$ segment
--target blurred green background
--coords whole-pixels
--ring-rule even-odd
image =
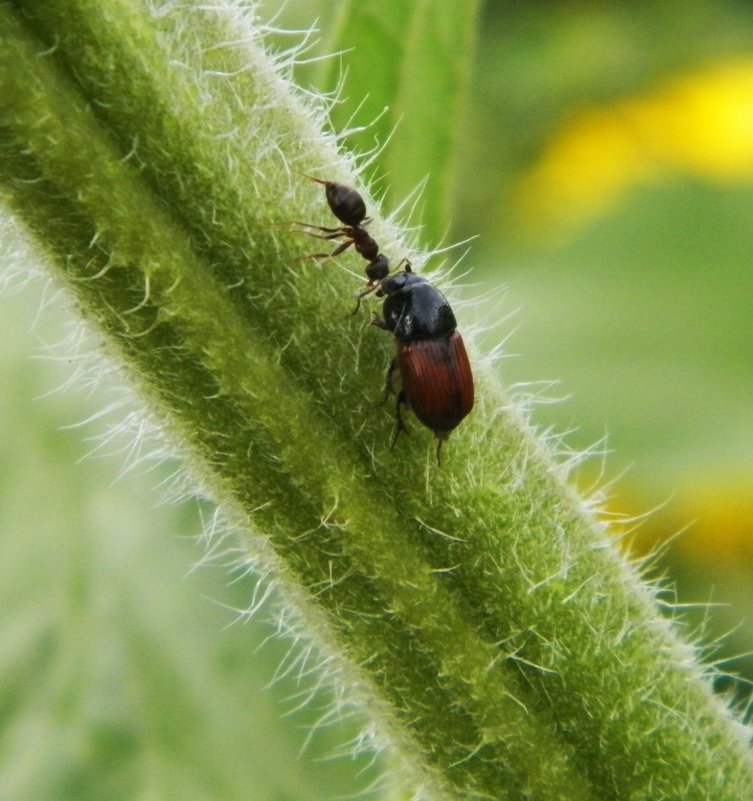
[[[341,101],[331,109],[334,127],[355,129],[345,145],[363,154],[386,142],[367,170],[390,211],[427,180],[414,218],[426,247],[477,237],[457,271],[467,304],[458,315],[486,351],[502,344],[497,369],[506,386],[538,396],[532,419],[543,428],[566,433],[562,447],[596,452],[577,474],[584,487],[606,484],[606,507],[639,555],[668,541],[652,575],[665,575],[666,599],[686,604],[682,626],[711,645],[711,657],[744,679],[717,683],[745,703],[753,666],[753,529],[753,6],[745,2],[550,2],[338,3],[290,0],[280,14],[271,5],[260,12],[272,28],[317,29],[292,72],[304,87],[331,91],[345,74]],[[171,474],[169,465],[120,474],[125,457],[114,444],[86,459],[105,423],[66,428],[96,413],[118,396],[106,382],[86,396],[79,389],[47,394],[77,367],[70,359],[33,359],[41,344],[60,342],[69,323],[62,299],[39,283],[1,299],[4,338],[0,342],[2,553],[0,557],[0,799],[325,799],[369,788],[380,770],[366,759],[335,756],[360,730],[358,717],[310,730],[332,708],[332,689],[321,689],[311,704],[294,712],[317,677],[297,683],[298,668],[273,682],[291,641],[267,640],[273,628],[259,616],[241,626],[234,611],[250,605],[256,581],[249,575],[229,575],[215,562],[192,571],[204,552],[197,539],[212,510],[196,501],[159,506],[160,484]],[[270,41],[281,56],[299,37],[272,32]],[[11,235],[0,244],[2,262],[10,260]],[[371,790],[371,797],[398,796],[394,788]],[[467,248],[446,255],[449,264]]]

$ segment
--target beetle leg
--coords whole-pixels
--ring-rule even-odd
[[[404,392],[400,391],[397,396],[396,405],[396,428],[391,443],[390,449],[393,449],[401,433],[409,434],[409,430],[405,424],[402,415],[402,406],[407,405],[407,400]]]
[[[396,359],[393,358],[390,363],[385,376],[384,391],[384,396],[381,402],[376,405],[381,406],[385,404],[390,396],[395,394],[395,389],[393,381],[393,378],[396,368],[397,370]]]
[[[447,431],[442,433],[436,433],[437,444],[436,453],[437,465],[441,467],[441,455],[442,447],[444,443],[448,439],[448,435]]]
[[[386,403],[390,396],[396,394],[393,378],[395,372],[397,368],[396,359],[393,358],[390,363],[385,375],[384,390],[384,397],[375,407],[381,407]]]
[[[382,318],[378,314],[374,312],[372,317],[371,324],[375,326],[384,330],[388,330],[386,324]]]

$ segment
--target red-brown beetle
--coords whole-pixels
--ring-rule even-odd
[[[396,403],[397,426],[393,442],[406,428],[400,411],[403,404],[411,409],[421,422],[438,437],[437,456],[449,435],[472,410],[474,401],[474,382],[468,356],[461,336],[457,331],[456,319],[446,298],[424,278],[413,273],[409,262],[405,262],[407,268],[381,280],[375,295],[385,298],[383,305],[383,318],[375,318],[374,325],[394,333],[397,345],[397,355],[390,365],[387,378],[387,390],[392,391],[392,378],[396,369],[399,373],[401,384]]]

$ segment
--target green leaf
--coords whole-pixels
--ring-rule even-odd
[[[517,272],[513,262],[506,269],[514,278],[513,303],[520,303],[521,335],[527,358],[525,367],[511,364],[506,372],[511,381],[531,376],[562,376],[568,389],[577,389],[569,406],[581,424],[576,440],[583,447],[601,437],[608,423],[611,443],[620,454],[631,447],[639,456],[641,469],[632,481],[639,488],[644,470],[646,491],[654,487],[653,503],[658,503],[677,489],[677,481],[701,485],[715,481],[717,453],[723,448],[730,472],[740,477],[751,474],[753,437],[750,421],[750,381],[745,366],[753,360],[749,310],[753,287],[749,258],[753,243],[750,208],[753,198],[749,186],[724,186],[675,178],[666,184],[632,189],[617,209],[565,244],[530,249],[525,272]],[[542,421],[552,422],[552,410],[542,409]]]
[[[343,55],[320,62],[315,84],[323,91],[333,91],[344,74],[343,101],[334,107],[332,117],[336,131],[373,122],[357,142],[368,147],[374,140],[386,146],[373,173],[385,187],[387,203],[393,207],[407,199],[423,181],[427,182],[413,221],[423,227],[424,241],[435,243],[445,236],[453,215],[452,205],[459,176],[459,153],[466,145],[466,106],[475,47],[479,0],[459,0],[407,3],[401,0],[338,3],[337,18],[324,40],[324,51]]]

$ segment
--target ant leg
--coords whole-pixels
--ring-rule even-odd
[[[376,290],[380,282],[381,281],[369,281],[366,287],[357,297],[357,302],[351,316],[355,315],[359,311],[363,299]],[[383,323],[376,323],[372,319],[372,324],[378,325],[378,327],[384,327]]]
[[[349,244],[352,244],[354,241],[347,231],[338,230],[328,234],[318,234],[307,230],[300,233],[305,233],[310,237],[328,241],[344,238],[347,239]]]
[[[392,439],[390,447],[391,451],[394,447],[399,437],[402,433],[409,435],[409,430],[405,424],[402,415],[401,406],[406,405],[407,407],[407,400],[404,392],[402,391],[397,395],[396,406],[396,425],[395,432]]]
[[[332,255],[329,253],[315,253],[311,254],[308,254],[298,257],[294,260],[295,262],[304,261],[319,261],[328,259]]]
[[[340,245],[332,252],[331,256],[335,256],[339,255],[349,248],[355,241],[351,239],[347,240]]]
[[[334,228],[326,227],[294,220],[291,224],[300,226],[304,228],[315,230],[327,234],[331,234],[335,236],[340,235],[347,235],[348,233],[344,227]],[[311,234],[309,235],[315,236],[315,234]]]
[[[389,271],[393,273],[399,271],[401,267],[405,266],[405,272],[412,273],[412,267],[411,263],[408,258],[404,257],[393,270]]]
[[[316,260],[315,261],[323,260],[340,255],[342,253],[354,243],[351,239],[339,245],[332,253],[320,253],[308,254],[297,258],[296,261]],[[316,238],[329,239],[334,237],[318,237]]]

